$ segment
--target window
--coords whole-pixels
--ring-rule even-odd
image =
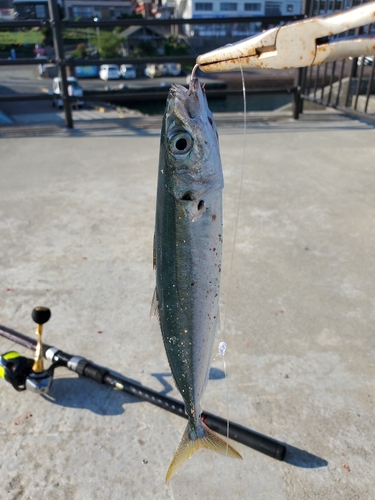
[[[261,11],[261,3],[245,3],[244,6],[244,10],[247,11],[255,11],[257,12]]]
[[[213,3],[203,2],[196,2],[195,5],[195,10],[198,11],[212,11],[213,9]]]
[[[45,5],[35,5],[35,8],[36,18],[41,19],[43,19],[47,17],[47,14]]]
[[[275,2],[271,1],[270,2],[266,2],[265,7],[265,16],[280,16],[282,15],[281,10],[281,5],[279,2]]]
[[[287,4],[287,11],[288,13],[292,13],[293,11],[293,4]]]
[[[227,2],[222,2],[224,3],[220,3],[220,10],[223,11],[237,11],[237,3]]]
[[[77,17],[88,19],[94,16],[93,8],[91,7],[73,7],[73,17],[75,18],[79,18]]]
[[[339,0],[329,1],[329,10],[341,10],[342,8],[342,2]]]

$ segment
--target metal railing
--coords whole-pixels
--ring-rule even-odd
[[[359,57],[346,59],[299,70],[296,83],[298,89],[294,117],[298,119],[299,113],[303,112],[303,102],[306,101],[333,108],[357,118],[375,121],[375,57]],[[343,0],[339,2],[330,0],[307,0],[305,4],[305,13],[307,17],[337,12],[360,5],[367,2],[360,0]],[[368,35],[375,35],[375,23],[370,25],[335,36],[337,38],[363,34]]]
[[[260,17],[256,16],[221,18],[167,19],[148,19],[140,18],[116,20],[86,21],[79,21],[61,20],[56,0],[48,0],[50,19],[36,20],[24,20],[8,21],[0,23],[2,28],[21,28],[48,27],[52,29],[55,57],[43,61],[38,58],[19,58],[14,60],[0,59],[0,65],[4,66],[23,65],[34,65],[51,63],[56,64],[61,78],[62,96],[66,126],[73,129],[73,120],[71,106],[73,99],[68,94],[68,85],[67,81],[68,67],[85,66],[100,66],[104,64],[134,64],[139,65],[151,63],[159,63],[176,62],[176,56],[166,56],[131,58],[92,59],[68,59],[64,51],[63,38],[63,30],[67,28],[102,28],[140,26],[157,27],[186,26],[194,28],[208,26],[248,25],[255,23],[265,29],[269,26],[280,25],[303,18],[303,15],[283,16],[274,16]],[[0,101],[20,101],[24,100],[31,101],[53,99],[52,95],[43,94],[33,95],[21,94],[13,95],[0,95]],[[195,65],[196,56],[191,54],[186,56],[178,56],[178,63]],[[116,92],[116,99],[134,99],[134,95],[130,95],[125,90]],[[248,89],[247,94],[275,93],[275,90]],[[221,90],[216,91],[215,95],[226,95],[235,93],[242,94],[242,89],[229,91]],[[97,95],[88,97],[89,100],[108,99],[108,94],[98,93]],[[291,93],[294,89],[280,86],[277,93]],[[208,96],[215,93],[207,91]],[[220,37],[216,37],[220,45]],[[163,91],[166,98],[167,90]],[[142,93],[144,98],[148,93]]]
[[[50,19],[1,22],[1,28],[48,27],[52,29],[55,57],[43,62],[56,64],[60,73],[66,126],[71,129],[73,125],[71,106],[73,100],[68,94],[68,85],[67,81],[68,67],[109,64],[138,64],[176,62],[176,56],[171,57],[165,56],[137,58],[85,59],[70,59],[66,57],[63,42],[63,30],[67,28],[102,28],[138,26],[160,27],[183,26],[188,27],[205,26],[223,26],[256,23],[264,28],[271,26],[284,24],[291,21],[353,7],[365,2],[358,0],[341,0],[341,2],[329,0],[304,0],[304,14],[296,16],[240,17],[223,18],[171,19],[146,19],[142,18],[104,21],[79,21],[61,20],[56,0],[48,0]],[[296,120],[303,111],[303,102],[308,101],[335,108],[350,115],[375,121],[375,104],[372,96],[375,92],[375,59],[356,58],[352,60],[345,60],[313,67],[296,70],[294,85],[287,87],[280,86],[276,92],[293,94],[293,116]],[[0,101],[44,100],[53,99],[53,95],[37,94],[0,95]],[[37,58],[21,58],[13,60],[0,59],[0,65],[38,65],[42,61]],[[375,24],[357,29],[353,34],[366,33],[375,33]],[[196,57],[192,55],[178,57],[179,63],[194,64]],[[116,92],[116,99],[135,99],[125,90]],[[275,93],[275,90],[249,89],[246,94]],[[109,98],[108,94],[99,93],[95,96],[90,95],[89,100]],[[215,93],[225,95],[236,93],[236,90],[220,90]],[[218,44],[223,45],[221,38],[217,37]],[[349,36],[348,32],[340,36]],[[147,98],[147,92],[142,97]],[[243,93],[239,88],[238,93]],[[167,96],[167,90],[163,91]]]

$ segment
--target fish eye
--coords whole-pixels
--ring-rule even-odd
[[[186,132],[179,132],[172,137],[169,142],[169,146],[172,153],[179,154],[185,154],[190,151],[193,145],[193,140],[190,134]]]

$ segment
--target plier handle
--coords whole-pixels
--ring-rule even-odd
[[[356,57],[375,54],[375,35],[350,37],[329,41],[329,37],[365,25],[375,23],[375,0],[349,10],[328,15],[318,16],[271,29],[262,33],[235,43],[198,56],[196,63],[203,72],[223,72],[242,69],[281,69],[305,67],[333,61],[349,57]]]

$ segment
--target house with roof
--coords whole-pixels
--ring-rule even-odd
[[[141,42],[151,42],[154,47],[159,55],[164,55],[164,50],[166,38],[166,35],[160,31],[150,27],[146,26],[132,26],[122,31],[119,35],[120,37],[124,38],[124,54],[125,56],[131,53],[138,48]]]

